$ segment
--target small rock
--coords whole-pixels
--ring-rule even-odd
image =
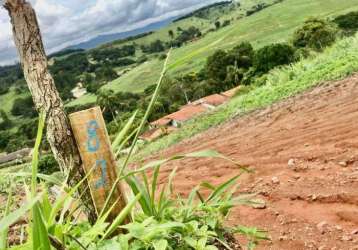
[[[255,203],[252,207],[256,209],[266,209],[267,205],[266,207],[266,202],[264,200],[260,199],[256,199],[252,201]]]
[[[357,235],[358,233],[358,229],[356,229],[352,231],[351,234],[353,235]]]
[[[327,249],[326,246],[322,246],[318,247],[318,250],[326,250]]]
[[[335,228],[337,229],[335,230],[341,231],[344,229],[340,226],[338,224]]]
[[[341,240],[344,241],[352,241],[353,240],[352,236],[348,235],[343,235],[345,236],[342,236]]]
[[[325,221],[323,221],[317,224],[317,228],[320,232],[322,234],[326,234],[324,233],[328,232],[328,223]]]
[[[298,180],[302,177],[300,175],[296,175],[293,177],[295,180]]]
[[[280,182],[281,181],[277,178],[279,177],[272,177],[272,183],[275,184],[279,184]]]
[[[348,165],[349,164],[345,161],[342,161],[338,163],[341,167],[347,167]]]
[[[291,167],[295,165],[295,160],[294,159],[290,159],[288,162],[288,166]]]

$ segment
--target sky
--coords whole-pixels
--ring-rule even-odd
[[[36,11],[38,17],[43,39],[47,53],[51,53],[72,45],[88,40],[102,34],[109,34],[127,31],[137,28],[143,27],[151,23],[191,11],[191,10],[211,3],[218,2],[218,0],[28,0],[32,5]],[[18,59],[12,37],[10,22],[7,11],[2,7],[0,7],[0,65],[11,64],[19,60]],[[0,3],[5,0],[0,0]]]

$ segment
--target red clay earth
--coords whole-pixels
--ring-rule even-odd
[[[214,149],[245,165],[248,165],[255,169],[255,173],[244,175],[241,180],[241,192],[259,193],[258,197],[266,202],[266,207],[259,209],[244,207],[234,210],[228,223],[255,226],[268,231],[273,242],[263,242],[257,249],[282,249],[299,250],[303,249],[338,250],[358,249],[358,74],[344,80],[323,84],[305,93],[281,102],[263,110],[256,111],[200,134],[171,147],[151,158],[159,158],[206,149]],[[221,183],[238,174],[239,170],[230,163],[215,159],[186,159],[168,164],[162,170],[161,182],[165,182],[172,168],[178,166],[178,172],[174,183],[176,191],[185,196],[195,186],[203,181],[209,181],[215,184]]]

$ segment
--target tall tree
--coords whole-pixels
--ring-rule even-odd
[[[63,103],[55,86],[54,80],[48,70],[48,64],[41,36],[36,14],[30,3],[25,0],[6,0],[1,2],[7,10],[11,19],[13,30],[13,35],[27,84],[31,92],[37,111],[46,113],[47,121],[47,138],[50,144],[55,157],[62,169],[67,171],[70,175],[69,181],[72,186],[80,181],[85,175],[83,168],[81,166],[81,159],[66,115],[64,109]],[[79,189],[79,193],[83,194],[81,197],[87,213],[89,221],[94,222],[97,217],[94,206],[86,180],[85,182]]]

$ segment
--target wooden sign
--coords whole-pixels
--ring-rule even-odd
[[[94,167],[93,172],[89,175],[88,180],[90,191],[96,208],[97,216],[102,210],[106,200],[117,178],[116,165],[115,159],[111,149],[111,145],[100,107],[90,109],[71,114],[69,117],[72,128],[79,150],[85,172],[87,173]],[[118,199],[118,201],[110,215],[108,221],[112,221],[126,205],[125,189],[122,182],[116,186],[116,187],[109,204],[106,209],[110,208]]]

